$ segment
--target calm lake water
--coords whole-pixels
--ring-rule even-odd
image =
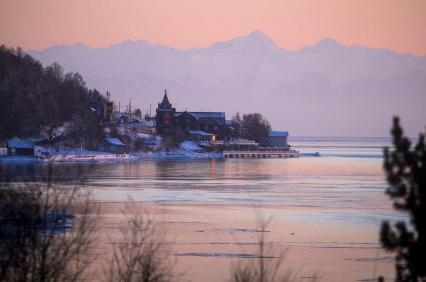
[[[260,159],[154,160],[105,163],[83,166],[86,173],[84,177],[93,189],[95,198],[107,206],[126,202],[129,196],[148,205],[162,206],[171,214],[164,222],[174,223],[173,229],[177,234],[178,255],[183,257],[184,264],[188,266],[205,261],[205,268],[198,268],[190,279],[212,281],[224,280],[216,273],[225,272],[225,263],[216,269],[211,267],[212,260],[227,259],[242,251],[229,252],[228,246],[233,240],[223,237],[231,232],[247,232],[256,228],[253,218],[254,206],[266,212],[277,223],[272,225],[272,237],[280,244],[294,247],[295,263],[301,263],[313,271],[319,270],[324,281],[354,281],[373,278],[376,272],[389,277],[393,275],[392,257],[382,252],[378,240],[380,225],[383,220],[393,221],[406,219],[406,215],[394,211],[388,198],[384,193],[387,186],[382,167],[382,148],[391,144],[387,138],[312,138],[290,138],[291,145],[302,152],[309,153],[319,152],[321,157],[305,157],[290,159]],[[33,170],[12,166],[4,169],[21,173]],[[201,244],[203,250],[195,249],[190,244]],[[284,232],[282,226],[288,226],[292,232]],[[189,257],[197,258],[196,262]],[[340,280],[343,274],[346,279]]]
[[[104,202],[126,201],[129,195],[137,201],[164,203],[185,203],[189,204],[210,203],[277,205],[292,207],[312,207],[324,209],[324,213],[316,213],[300,220],[333,221],[349,224],[379,224],[384,219],[394,219],[400,217],[390,207],[390,203],[384,193],[386,185],[382,168],[383,159],[382,157],[383,147],[389,145],[389,140],[368,138],[351,139],[347,138],[334,139],[326,138],[294,138],[290,143],[302,152],[319,152],[322,157],[304,157],[292,159],[263,159],[157,160],[99,164],[92,168],[87,177],[95,189],[96,196]],[[338,209],[340,213],[333,213],[332,209]]]

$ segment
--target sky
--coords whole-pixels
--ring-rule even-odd
[[[356,44],[376,48],[386,48],[401,52],[419,55],[426,55],[426,0],[420,0],[255,0],[168,0],[71,0],[0,0],[0,42],[10,47],[21,47],[25,50],[40,50],[54,45],[83,43],[93,47],[104,47],[127,40],[146,40],[155,44],[162,44],[182,49],[197,47],[207,47],[214,42],[228,40],[260,29],[281,47],[296,50],[307,45],[312,45],[325,38],[333,38],[345,45]]]

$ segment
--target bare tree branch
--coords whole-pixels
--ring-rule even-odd
[[[158,229],[150,215],[140,206],[130,199],[123,213],[127,222],[126,226],[120,229],[121,235],[121,239],[120,243],[114,245],[113,255],[108,265],[106,281],[115,282],[132,282],[136,281],[151,282],[164,282],[177,280],[180,275],[174,272],[174,268],[176,261],[170,257],[170,250],[168,245],[164,240],[164,234]]]
[[[49,165],[46,177],[34,177],[29,181],[11,180],[11,178],[0,178],[0,281],[79,281],[85,277],[88,267],[92,260],[92,252],[95,246],[95,232],[99,213],[97,206],[90,198],[90,194],[79,186],[61,180],[63,175],[67,175],[67,171],[61,170],[59,176],[54,175],[60,171],[54,171]]]

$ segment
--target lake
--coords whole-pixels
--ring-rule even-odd
[[[184,279],[195,281],[228,281],[231,266],[247,255],[255,257],[255,245],[259,231],[257,219],[260,215],[271,220],[266,233],[268,244],[286,253],[285,268],[292,270],[302,282],[316,276],[321,281],[368,281],[380,274],[392,279],[394,270],[392,254],[384,252],[380,247],[379,236],[380,225],[383,220],[395,221],[405,219],[406,215],[393,211],[391,202],[384,192],[387,186],[382,169],[382,148],[390,144],[387,138],[323,138],[301,137],[289,139],[294,148],[306,153],[320,152],[321,157],[306,157],[286,159],[253,159],[159,160],[133,161],[88,165],[84,177],[92,188],[94,197],[102,204],[105,223],[101,232],[114,235],[121,223],[120,211],[130,196],[142,204],[156,219],[161,228],[167,231],[167,239],[173,246],[173,254],[177,255],[177,269],[185,272]],[[12,171],[23,169],[14,167],[7,168]]]

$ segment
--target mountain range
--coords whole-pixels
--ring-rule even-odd
[[[199,111],[225,111],[228,119],[235,113],[261,112],[270,122],[275,130],[289,130],[291,135],[326,136],[389,136],[392,116],[399,115],[407,133],[414,136],[426,126],[426,57],[404,54],[385,49],[374,49],[356,45],[345,46],[332,39],[325,39],[312,46],[306,46],[296,51],[292,51],[281,48],[259,30],[246,35],[227,41],[214,43],[210,47],[182,50],[162,45],[153,45],[146,41],[127,41],[104,48],[92,48],[83,44],[53,46],[41,51],[29,51],[31,55],[46,65],[56,62],[62,65],[66,72],[79,72],[86,81],[88,86],[103,91],[109,90],[114,100],[120,102],[122,111],[132,98],[132,104],[141,108],[143,112],[149,111],[151,104],[153,113],[166,87],[171,101],[178,110]]]

